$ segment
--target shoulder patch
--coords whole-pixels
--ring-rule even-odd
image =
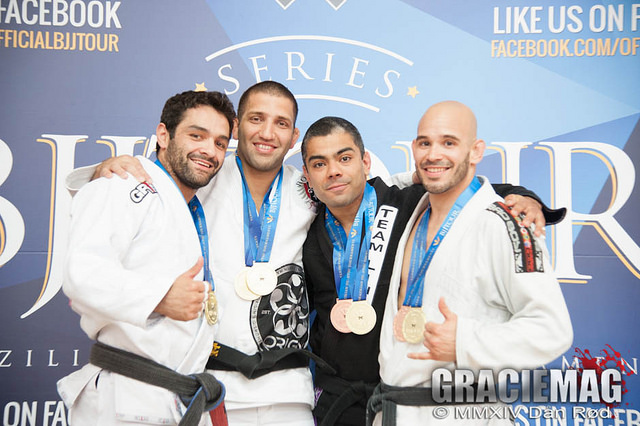
[[[317,211],[320,201],[315,195],[314,191],[310,186],[304,175],[301,175],[296,184],[297,189],[298,193],[307,203],[310,209]]]
[[[502,202],[496,202],[487,207],[487,210],[492,212],[499,216],[504,222],[512,247],[516,273],[539,272],[544,272],[542,251],[536,241],[533,237],[530,229],[522,225],[522,218],[513,216],[510,212],[508,207]]]
[[[137,185],[130,193],[131,200],[135,203],[139,203],[149,194],[153,194],[157,193],[155,187],[151,184],[146,182],[142,182]]]

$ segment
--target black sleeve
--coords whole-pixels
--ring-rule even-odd
[[[539,202],[542,206],[542,211],[547,225],[551,225],[556,224],[563,220],[566,214],[566,208],[552,209],[546,206],[542,200],[533,192],[521,186],[514,186],[510,184],[492,184],[493,188],[499,196],[503,197],[503,198],[510,194],[520,195],[532,198]]]
[[[314,301],[315,287],[313,277],[311,260],[321,255],[320,251],[315,240],[315,235],[308,235],[303,247],[303,266],[305,277],[305,285],[307,290],[309,305],[309,312],[312,312],[315,308],[315,299]]]

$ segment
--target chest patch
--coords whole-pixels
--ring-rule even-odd
[[[387,250],[393,227],[398,211],[396,207],[385,205],[380,205],[373,224],[369,252],[369,272],[367,300],[371,303],[373,299]]]
[[[304,281],[303,268],[295,264],[289,264],[277,269],[278,283],[273,292],[251,302],[250,321],[253,338],[260,350],[268,350],[288,348],[306,348],[308,341],[309,313],[308,297]]]

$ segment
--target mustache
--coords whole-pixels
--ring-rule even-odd
[[[423,161],[419,164],[420,168],[431,167],[452,167],[453,163],[446,161],[440,161],[434,162],[426,160],[424,161]]]
[[[212,169],[217,170],[219,166],[219,161],[214,157],[209,157],[205,155],[199,154],[192,154],[188,155],[189,160],[190,159],[200,159],[212,164]]]
[[[350,180],[339,179],[337,180],[333,180],[329,183],[323,186],[324,189],[327,189],[333,186],[338,185],[344,184],[348,184],[352,181]]]

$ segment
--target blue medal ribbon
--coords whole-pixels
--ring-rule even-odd
[[[244,174],[241,159],[236,155],[236,163],[242,176],[243,188],[244,232],[245,265],[252,266],[254,262],[268,262],[270,257],[275,236],[282,196],[283,167],[281,167],[276,177],[265,195],[259,215],[256,206],[248,188]]]
[[[478,190],[482,185],[476,176],[472,181],[465,190],[456,200],[454,204],[434,238],[430,246],[427,251],[426,246],[428,223],[431,210],[429,207],[421,219],[416,230],[414,237],[408,278],[407,289],[403,305],[411,307],[422,307],[425,274],[436,251],[442,243],[462,209]]]
[[[195,195],[188,203],[188,207],[195,225],[197,231],[204,263],[203,267],[204,271],[204,279],[211,284],[211,290],[215,292],[215,287],[209,264],[209,248],[207,226],[203,208],[198,198]],[[155,164],[165,172],[170,178],[173,183],[177,186],[176,182],[158,159],[156,159]]]
[[[327,208],[325,214],[325,226],[333,244],[333,258],[334,278],[339,299],[350,299],[357,301],[366,299],[368,283],[368,257],[371,233],[377,207],[377,197],[374,188],[367,183],[365,189],[363,197],[348,236],[338,221]]]

